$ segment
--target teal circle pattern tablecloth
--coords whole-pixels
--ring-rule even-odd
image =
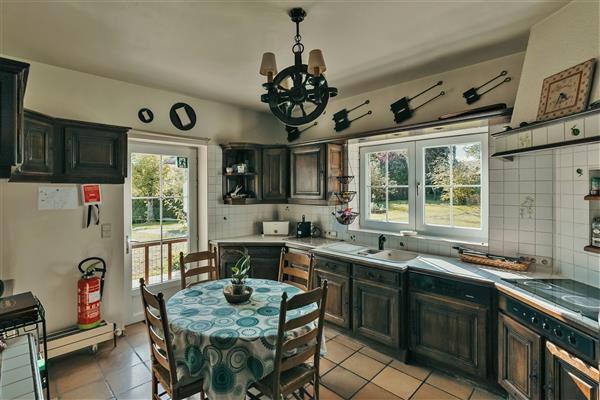
[[[244,303],[233,305],[227,302],[223,294],[223,288],[231,282],[227,279],[195,285],[178,292],[167,301],[167,310],[177,370],[179,379],[203,377],[205,392],[209,399],[238,400],[244,399],[247,388],[251,383],[261,379],[273,371],[281,295],[286,291],[289,298],[301,291],[296,287],[276,281],[257,279],[248,279],[246,284],[254,289],[250,300]],[[315,309],[316,303],[303,308],[288,312],[288,319],[297,317]],[[292,335],[297,336],[308,330],[310,326],[295,330]]]

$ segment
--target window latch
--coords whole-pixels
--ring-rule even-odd
[[[419,196],[421,184],[422,183],[418,182],[416,184],[416,196]]]

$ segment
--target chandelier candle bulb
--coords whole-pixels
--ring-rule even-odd
[[[319,49],[314,49],[309,52],[308,67],[308,73],[314,76],[319,76],[326,71],[326,66],[323,55],[322,51]]]
[[[270,84],[273,80],[273,78],[277,73],[277,67],[276,63],[275,54],[271,52],[265,52],[262,57],[262,60],[259,73],[264,76],[267,76],[268,81]]]

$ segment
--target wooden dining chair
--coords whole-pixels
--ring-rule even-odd
[[[327,281],[323,280],[322,286],[307,292],[298,294],[288,300],[287,293],[283,293],[281,302],[274,365],[274,371],[261,380],[252,384],[247,394],[252,399],[261,399],[261,395],[271,399],[285,398],[291,394],[297,398],[303,398],[307,392],[305,386],[309,384],[313,385],[313,399],[319,399],[320,359],[320,352],[323,334],[324,317],[327,294]],[[298,317],[287,320],[287,313],[317,302],[317,309]],[[286,333],[310,324],[312,328],[296,337],[291,337]],[[312,363],[306,363],[312,359]],[[253,391],[260,391],[254,394]]]
[[[211,251],[210,246],[208,251],[203,251],[191,253],[184,256],[183,252],[180,252],[179,256],[180,260],[181,282],[181,289],[184,289],[190,286],[200,283],[219,279],[219,274],[217,264],[217,258],[216,247],[213,247]],[[186,264],[196,263],[197,262],[207,262],[208,265],[192,267],[186,271]],[[196,280],[189,284],[187,282],[187,278],[193,277],[196,276]],[[198,276],[207,274],[209,278],[201,279]]]
[[[313,272],[313,255],[289,252],[284,248],[282,248],[281,252],[279,268],[279,274],[278,281],[286,283],[297,287],[306,292],[312,288]]]
[[[169,331],[169,327],[164,297],[162,293],[155,295],[147,289],[143,278],[140,278],[140,285],[141,295],[146,324],[150,341],[150,350],[152,366],[152,383],[151,387],[152,395],[152,400],[160,400],[165,393],[173,400],[180,400],[200,392],[201,399],[204,399],[203,382],[201,378],[185,378],[179,381],[176,371],[176,366]],[[158,382],[166,391],[162,393],[158,394]]]

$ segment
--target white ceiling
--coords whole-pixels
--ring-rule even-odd
[[[565,1],[493,1],[489,0],[451,1],[207,1],[119,1],[0,0],[0,52],[10,55],[130,82],[262,110],[268,107],[259,101],[263,79],[258,73],[261,54],[266,51],[276,52],[279,70],[293,63],[291,49],[294,27],[287,15],[287,9],[300,5],[308,11],[307,19],[300,25],[305,49],[322,48],[328,68],[327,77],[330,84],[338,88],[342,97],[525,50],[529,27],[569,2]]]

